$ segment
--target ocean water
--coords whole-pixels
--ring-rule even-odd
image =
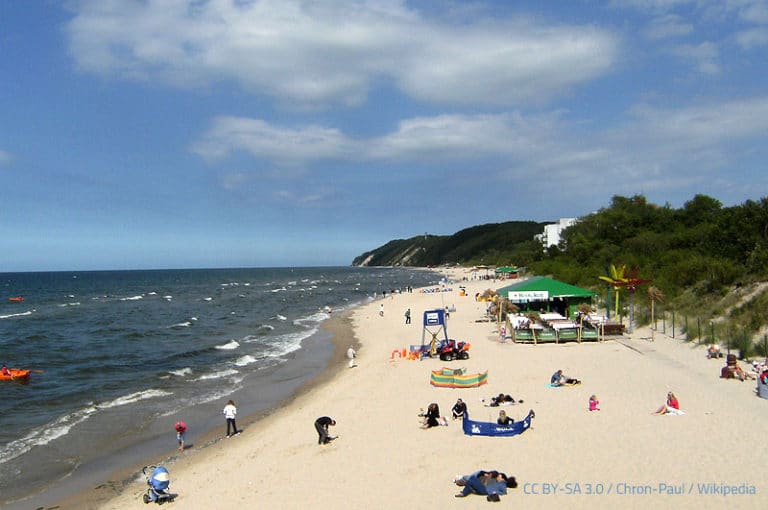
[[[391,268],[309,268],[0,273],[0,363],[35,370],[28,384],[0,382],[0,506],[37,494],[55,493],[57,486],[91,483],[85,473],[100,474],[144,460],[148,454],[165,455],[176,446],[172,423],[181,418],[190,425],[187,442],[194,443],[195,436],[224,423],[220,410],[228,399],[235,399],[241,415],[259,413],[288,397],[297,387],[327,366],[333,348],[318,326],[331,314],[381,296],[383,291],[434,284],[438,280],[434,272]],[[24,296],[23,302],[8,302],[12,296]]]

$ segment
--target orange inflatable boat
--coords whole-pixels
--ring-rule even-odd
[[[0,381],[7,380],[13,380],[20,381],[29,380],[31,370],[25,369],[27,370],[12,368],[9,370],[9,374],[4,374],[0,373]]]

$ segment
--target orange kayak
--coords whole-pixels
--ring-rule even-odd
[[[24,298],[20,296],[16,296],[18,297],[12,297],[8,298],[8,301],[13,302],[20,302],[24,301]]]
[[[30,370],[26,369],[27,370],[11,368],[9,369],[10,375],[5,375],[0,373],[0,381],[5,380],[15,380],[20,381],[29,379],[30,375]]]

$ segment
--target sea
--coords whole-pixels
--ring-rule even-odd
[[[334,314],[382,297],[385,293],[436,284],[440,276],[433,271],[397,268],[316,267],[312,268],[279,268],[0,273],[0,363],[34,370],[27,384],[0,381],[0,506],[4,508],[33,508],[50,504],[63,497],[92,487],[112,472],[149,461],[160,462],[177,448],[174,425],[179,419],[188,423],[187,444],[192,448],[204,446],[195,440],[220,428],[222,436],[226,426],[221,410],[228,400],[235,400],[239,417],[256,416],[285,402],[298,388],[329,366],[333,352],[330,335],[319,326]],[[24,301],[12,302],[7,299],[19,296]]]

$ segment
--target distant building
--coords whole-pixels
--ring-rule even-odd
[[[545,225],[543,233],[535,236],[536,239],[543,243],[545,250],[552,246],[556,246],[560,243],[562,230],[575,224],[578,218],[562,218],[556,223]]]

